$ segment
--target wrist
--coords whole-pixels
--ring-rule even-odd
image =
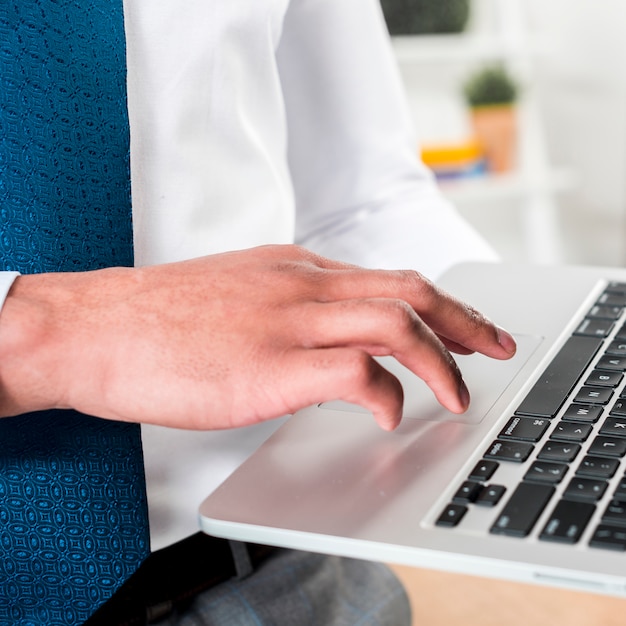
[[[41,294],[46,275],[18,276],[10,288],[0,314],[0,415],[5,416],[49,408],[55,408],[56,404],[52,390],[54,386],[53,368],[47,363],[50,359],[45,356],[49,352],[50,334],[50,310]]]
[[[120,267],[86,272],[23,275],[16,278],[0,313],[0,417],[33,411],[57,408],[71,408],[99,416],[101,395],[106,392],[106,378],[111,369],[109,361],[116,348],[117,329],[124,316],[124,307],[132,309],[131,298],[141,272],[131,268]]]
[[[81,355],[89,349],[85,339],[85,332],[81,332],[85,320],[92,316],[84,304],[94,297],[91,278],[97,272],[59,273],[24,275],[16,277],[8,293],[0,314],[0,417],[33,411],[57,408],[71,408],[71,383],[80,379]]]

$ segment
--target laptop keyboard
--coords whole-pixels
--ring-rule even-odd
[[[443,527],[462,527],[464,517],[473,506],[496,508],[489,533],[520,538],[536,535],[539,540],[575,544],[582,540],[597,510],[601,511],[586,539],[591,548],[626,551],[626,474],[623,462],[626,455],[626,324],[624,317],[626,306],[626,283],[609,283],[576,330],[569,338],[467,477],[437,519],[436,524]],[[498,483],[498,471],[503,464],[517,464],[523,468],[521,482],[513,486]],[[539,520],[546,511],[551,511],[540,525]]]

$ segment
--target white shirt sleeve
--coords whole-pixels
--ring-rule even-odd
[[[12,286],[15,279],[20,275],[19,272],[11,271],[0,271],[0,309],[1,309]]]
[[[459,259],[490,257],[489,249],[440,196],[429,172],[416,159],[417,144],[377,0],[239,0],[235,2],[186,1],[183,15],[176,3],[150,0],[125,1],[129,33],[129,98],[132,134],[133,192],[136,258],[141,265],[274,241],[292,241],[294,202],[296,241],[324,255],[372,267],[413,267],[432,277]],[[143,435],[149,494],[152,547],[156,549],[197,531],[197,505],[279,425],[279,420],[239,430],[201,433],[144,426]]]
[[[327,256],[367,266],[389,268],[412,267],[434,278],[448,267],[462,260],[496,260],[496,254],[440,194],[431,173],[418,159],[418,144],[379,4],[376,0],[292,0],[285,19],[278,59],[287,113],[289,136],[288,154],[297,207],[296,241]]]

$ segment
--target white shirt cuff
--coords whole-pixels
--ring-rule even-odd
[[[20,274],[19,272],[11,271],[0,271],[0,310],[4,304],[9,291],[14,281]]]

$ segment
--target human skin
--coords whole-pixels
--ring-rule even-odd
[[[479,352],[497,359],[508,359],[516,352],[513,337],[471,307],[448,295],[414,271],[367,270],[322,258],[296,246],[268,246],[142,268],[113,268],[89,272],[28,275],[17,277],[0,315],[0,416],[53,408],[72,408],[98,417],[190,429],[218,429],[239,427],[290,413],[311,404],[338,398],[370,409],[380,426],[390,431],[400,423],[403,398],[401,384],[372,357],[391,355],[425,381],[443,406],[456,413],[466,410],[470,396],[450,352]]]

